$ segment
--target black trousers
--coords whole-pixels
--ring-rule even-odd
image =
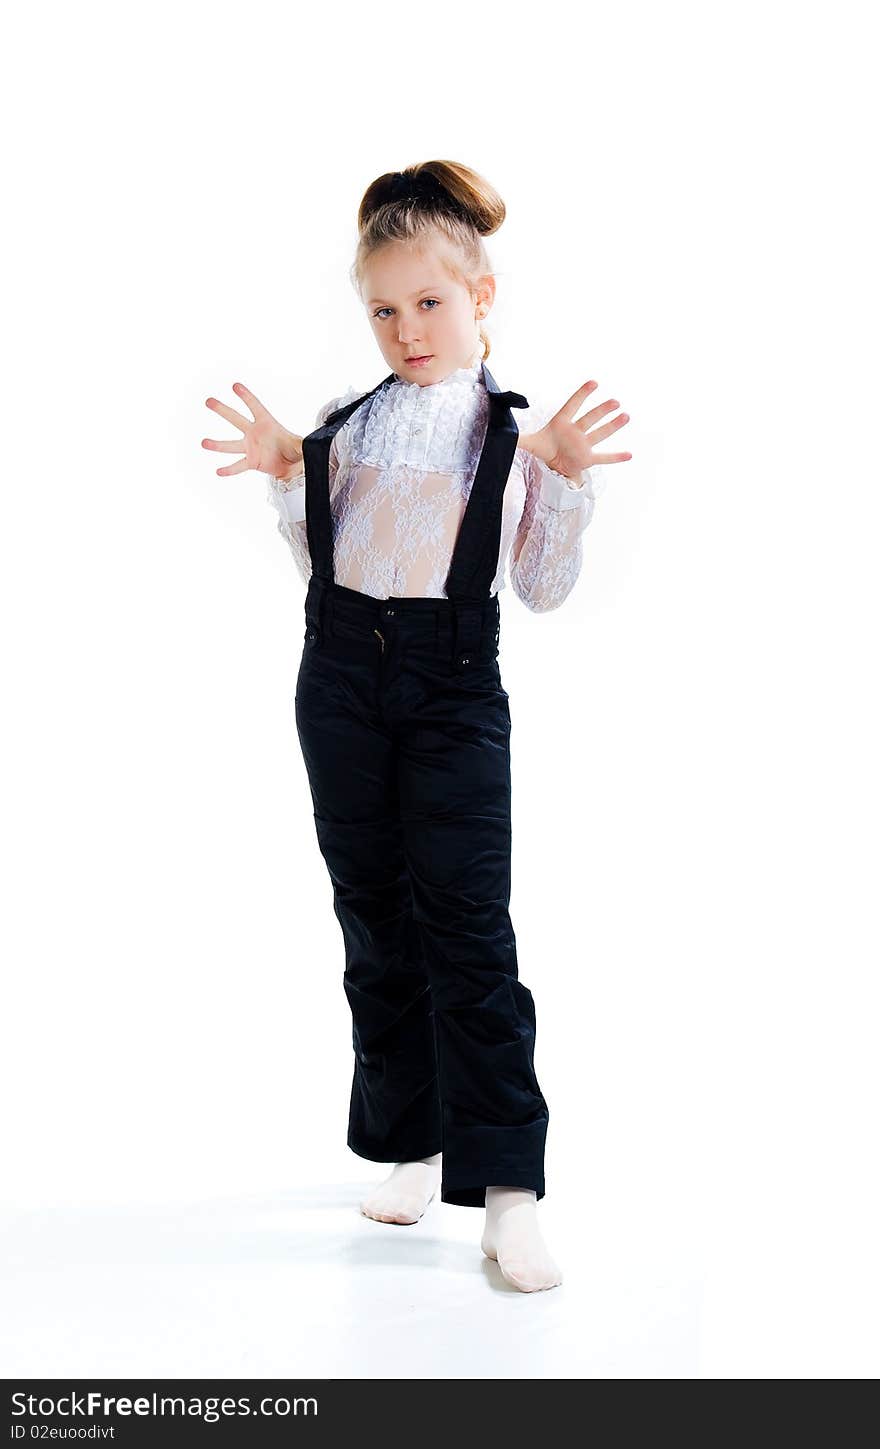
[[[411,1161],[443,1151],[441,1201],[483,1207],[487,1185],[525,1187],[544,1197],[544,1150],[549,1113],[534,1072],[535,1013],[532,995],[518,977],[515,937],[509,914],[511,879],[510,712],[498,665],[499,604],[493,596],[482,606],[479,646],[465,668],[453,668],[455,608],[449,599],[397,598],[380,600],[313,577],[306,611],[323,622],[319,631],[307,627],[294,704],[296,724],[310,784],[318,843],[332,880],[334,905],[345,943],[345,987],[352,1014],[355,1058],[347,1141],[355,1154],[378,1163]]]

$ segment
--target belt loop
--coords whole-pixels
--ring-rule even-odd
[[[455,625],[453,659],[454,666],[457,671],[465,670],[479,660],[483,617],[483,607],[477,602],[455,600]]]
[[[484,660],[493,660],[497,657],[499,650],[500,626],[500,603],[497,593],[490,596],[481,613],[481,636],[480,643],[481,655]]]

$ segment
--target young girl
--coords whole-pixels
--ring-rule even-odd
[[[365,1216],[388,1223],[416,1224],[439,1187],[442,1202],[486,1209],[481,1248],[522,1292],[551,1288],[563,1279],[538,1230],[536,1203],[545,1195],[544,1152],[549,1112],[534,1071],[535,1013],[532,995],[518,977],[516,942],[509,915],[511,846],[510,713],[499,670],[500,592],[509,555],[512,589],[529,608],[543,613],[562,604],[581,569],[581,536],[593,513],[597,464],[626,461],[631,453],[596,454],[596,446],[628,421],[627,414],[595,426],[620,404],[614,399],[573,417],[597,383],[586,382],[549,418],[497,385],[485,364],[490,348],[482,325],[496,292],[483,242],[504,220],[504,203],[484,179],[459,163],[437,160],[379,177],[362,197],[353,277],[389,374],[367,394],[350,389],[323,407],[309,436],[291,434],[242,383],[233,385],[254,421],[209,397],[207,405],[241,430],[245,442],[203,440],[203,447],[246,455],[217,474],[262,470],[285,537],[306,582],[305,639],[295,698],[296,725],[310,783],[318,842],[330,875],[345,948],[345,988],[352,1012],[355,1059],[347,1141],[356,1155],[395,1167],[360,1206]],[[511,409],[524,410],[522,432]]]

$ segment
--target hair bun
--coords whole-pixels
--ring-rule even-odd
[[[443,202],[459,211],[464,210],[439,179],[429,171],[423,171],[416,173],[395,171],[391,173],[387,186],[387,192],[383,187],[383,201],[394,202],[411,199]]]
[[[358,212],[358,228],[362,235],[376,212],[382,213],[381,229],[387,240],[389,228],[402,227],[401,235],[408,235],[414,220],[446,217],[463,223],[481,236],[487,236],[498,230],[505,217],[505,206],[499,194],[482,176],[458,162],[440,159],[415,164],[403,170],[385,173],[372,182],[363,195]]]

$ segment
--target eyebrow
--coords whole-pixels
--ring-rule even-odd
[[[437,285],[427,285],[412,294],[408,301],[424,292],[431,291],[437,291],[441,289],[442,284]],[[367,305],[372,306],[379,302],[384,302],[383,298],[372,298],[368,300]]]

